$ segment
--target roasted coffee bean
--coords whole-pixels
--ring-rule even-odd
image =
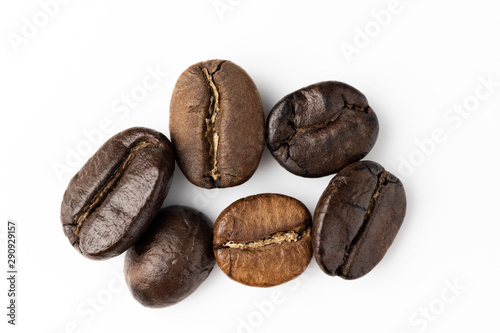
[[[61,207],[61,218],[64,232],[73,246],[84,256],[94,259],[106,259],[121,254],[131,246],[147,228],[161,206],[169,190],[175,165],[173,151],[170,141],[162,134],[150,129],[137,127],[120,132],[108,140],[86,163],[71,180],[64,195]]]
[[[213,246],[216,260],[222,271],[232,279],[243,284],[251,286],[267,287],[277,285],[288,281],[300,275],[306,268],[312,258],[311,239],[311,216],[309,211],[300,201],[284,195],[276,194],[260,194],[241,199],[233,203],[222,212],[217,219],[214,226],[214,237]]]
[[[160,211],[147,231],[127,252],[124,266],[125,280],[134,298],[145,306],[155,308],[172,305],[184,299],[197,289],[200,284],[207,278],[215,263],[212,248],[213,233],[210,221],[207,216],[196,210],[182,206],[171,206]]]
[[[359,160],[366,156],[375,143],[379,128],[377,117],[369,105],[364,95],[354,88],[341,82],[329,81],[314,84],[296,91],[282,98],[272,109],[267,119],[267,144],[274,158],[287,170],[297,175],[305,177],[319,177],[335,173],[349,164]]]
[[[361,161],[350,165],[338,173],[331,181],[319,200],[314,214],[312,235],[313,239],[313,249],[316,260],[323,271],[329,275],[337,275],[345,279],[356,279],[370,272],[381,260],[392,243],[403,221],[406,210],[406,198],[404,189],[400,180],[377,163],[369,161]]]
[[[227,60],[209,60],[192,65],[181,74],[175,86],[170,105],[170,133],[179,167],[190,182],[204,188],[224,188],[242,184],[252,176],[258,166],[264,147],[264,118],[263,107],[259,93],[253,81],[242,68]]]

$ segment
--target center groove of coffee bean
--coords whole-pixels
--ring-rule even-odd
[[[293,144],[291,143],[290,143],[298,133],[306,131],[317,131],[321,129],[326,128],[328,127],[340,117],[341,113],[342,112],[337,112],[334,116],[325,122],[321,123],[304,126],[300,127],[296,127],[294,123],[291,123],[294,131],[291,135],[280,144],[276,150],[280,148],[284,144],[289,146]]]
[[[209,73],[207,68],[201,68],[202,71],[209,86],[210,92],[210,104],[208,112],[208,116],[205,120],[206,126],[206,130],[205,135],[210,145],[209,156],[211,156],[211,166],[210,177],[214,180],[220,179],[220,171],[218,170],[217,159],[217,152],[218,146],[219,136],[215,128],[217,116],[220,110],[219,101],[219,92],[213,80],[213,76]]]
[[[245,242],[239,242],[229,241],[221,245],[220,248],[226,248],[249,249],[258,248],[274,244],[280,244],[286,242],[295,242],[299,241],[304,237],[310,233],[311,227],[309,224],[308,226],[299,232],[293,231],[282,231],[274,233],[263,239],[257,241]]]
[[[278,147],[271,151],[275,151],[279,149],[285,144],[288,148],[293,145],[292,141],[295,137],[298,134],[305,131],[310,131],[308,132],[317,131],[329,127],[333,123],[345,112],[344,109],[347,109],[353,111],[368,112],[368,106],[362,107],[348,102],[342,94],[341,96],[344,104],[340,110],[334,114],[331,118],[324,122],[298,127],[296,126],[295,121],[295,104],[292,104],[291,110],[291,114],[289,123],[293,129],[293,133],[289,137],[282,141]],[[294,101],[295,99],[295,95],[293,95]],[[290,157],[289,153],[287,157]]]
[[[336,271],[337,275],[341,275],[338,273],[347,274],[350,265],[349,260],[351,254],[355,251],[361,240],[364,236],[368,228],[370,223],[371,215],[372,211],[380,192],[383,186],[387,185],[387,171],[383,170],[378,176],[377,184],[374,190],[369,203],[368,207],[364,216],[363,222],[357,233],[351,242],[346,249],[343,259],[341,263],[338,267]]]
[[[158,147],[159,143],[145,140],[137,143],[130,148],[128,150],[121,162],[109,175],[103,187],[94,195],[90,201],[82,210],[79,214],[75,215],[74,220],[73,232],[78,239],[81,227],[85,221],[99,206],[104,200],[108,194],[112,192],[115,187],[138,152],[142,149],[152,147]]]

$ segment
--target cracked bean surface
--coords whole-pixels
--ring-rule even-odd
[[[406,198],[404,188],[400,180],[377,163],[369,161],[361,161],[352,164],[343,169],[332,179],[319,200],[314,214],[312,234],[314,255],[321,269],[329,275],[337,275],[345,279],[356,279],[368,273],[381,261],[394,239],[404,219],[406,208]]]
[[[347,165],[365,157],[374,145],[378,135],[379,127],[377,117],[368,104],[366,97],[356,89],[342,82],[326,81],[311,85],[296,91],[282,98],[272,109],[267,120],[267,145],[273,156],[285,169],[297,175],[305,177],[319,177],[338,172]]]
[[[204,188],[224,188],[242,184],[252,176],[259,163],[265,143],[265,122],[262,102],[258,90],[251,78],[241,67],[227,60],[209,60],[192,65],[181,74],[174,88],[170,105],[170,132],[178,166],[191,183]]]
[[[249,286],[268,287],[283,283],[295,278],[304,271],[312,258],[311,239],[311,215],[307,208],[299,200],[280,194],[259,194],[238,200],[225,209],[215,221],[213,246],[216,260],[222,271],[233,280]]]

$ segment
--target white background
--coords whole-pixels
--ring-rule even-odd
[[[49,7],[50,18],[37,0],[1,2],[0,8],[1,216],[1,268],[6,271],[6,219],[18,221],[18,327],[6,325],[7,284],[4,276],[0,285],[1,331],[36,332],[259,332],[334,331],[353,332],[499,332],[500,223],[498,216],[498,161],[500,86],[500,59],[498,6],[491,0],[461,1],[400,0],[399,5],[388,0],[338,1],[247,1],[243,0],[199,1],[74,1]],[[367,159],[377,161],[404,180],[408,201],[407,215],[398,236],[382,262],[368,275],[352,282],[325,275],[313,260],[301,278],[274,288],[262,289],[243,286],[227,278],[217,266],[196,292],[177,305],[162,309],[146,309],[134,300],[122,283],[123,256],[97,263],[78,255],[64,236],[59,219],[60,200],[70,178],[108,137],[131,126],[146,126],[168,134],[168,109],[171,92],[179,73],[195,62],[214,58],[229,59],[243,67],[251,75],[260,91],[266,112],[285,94],[321,80],[341,80],[363,91],[379,118],[381,135]],[[313,180],[294,176],[279,166],[266,148],[258,170],[249,182],[235,188],[209,191],[195,187],[176,169],[173,184],[164,205],[183,204],[202,210],[214,221],[221,210],[238,198],[262,192],[280,192],[302,200],[312,212],[331,176]],[[140,92],[143,80],[155,69],[163,73],[158,82],[133,109],[124,107],[122,96]],[[350,47],[350,56],[341,50]],[[484,86],[484,79],[495,83]]]

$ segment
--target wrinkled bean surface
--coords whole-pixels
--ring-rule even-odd
[[[285,169],[297,175],[305,177],[319,177],[338,172],[347,165],[363,158],[373,147],[377,138],[379,127],[377,117],[369,105],[365,96],[354,88],[342,82],[328,81],[314,84],[296,91],[282,98],[272,109],[267,120],[267,145],[273,156]]]

